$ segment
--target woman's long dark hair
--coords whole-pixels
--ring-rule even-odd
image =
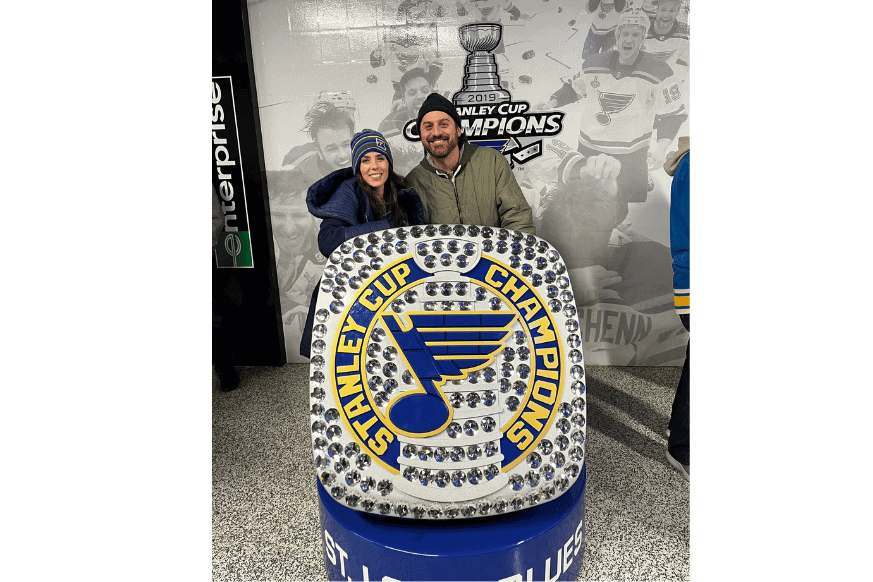
[[[398,192],[409,187],[405,179],[395,173],[392,167],[389,171],[389,175],[384,187],[384,207],[377,202],[373,188],[364,181],[359,168],[355,168],[357,183],[366,194],[377,220],[389,217],[393,227],[409,226],[409,218],[398,202]]]

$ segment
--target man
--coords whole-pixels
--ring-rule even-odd
[[[656,17],[658,9],[662,3],[657,0],[642,0],[642,5],[638,7],[648,14],[653,21]],[[679,21],[684,24],[688,24],[688,16],[690,8],[690,0],[680,0],[679,13],[678,12]],[[635,4],[639,4],[637,1]]]
[[[415,118],[418,111],[432,90],[431,85],[424,70],[417,67],[406,72],[399,81],[401,98],[394,106],[389,114],[378,126],[378,130],[387,140],[402,134],[404,125],[410,120]]]
[[[627,2],[623,0],[588,0],[586,8],[588,13],[593,15],[581,56],[586,59],[595,54],[608,50],[614,46],[616,28],[622,14],[627,8]]]
[[[681,11],[681,0],[661,0],[652,19],[652,24],[650,28],[642,50],[650,54],[656,59],[665,61],[674,72],[673,79],[679,82],[675,84],[678,92],[668,95],[670,99],[674,100],[678,97],[684,105],[687,113],[689,109],[689,85],[687,81],[689,73],[690,59],[690,33],[689,26],[677,19]]]
[[[682,136],[679,140],[679,150],[664,166],[665,171],[673,177],[671,188],[670,231],[674,275],[673,280],[675,307],[684,327],[690,332],[690,216],[689,208],[690,180],[690,139]],[[690,481],[690,339],[686,348],[685,360],[673,402],[669,427],[667,460],[685,479]]]
[[[582,70],[551,96],[550,107],[558,107],[581,99],[584,103],[577,150],[584,156],[607,154],[622,163],[618,179],[618,223],[628,215],[628,202],[646,202],[649,187],[648,164],[647,159],[651,136],[656,135],[657,145],[652,155],[654,168],[663,164],[667,149],[687,117],[678,81],[670,79],[674,71],[665,63],[640,50],[650,24],[648,16],[637,8],[624,13],[616,29],[616,49],[593,55],[583,63]]]
[[[283,160],[283,169],[292,169],[300,172],[307,180],[304,190],[323,177],[340,168],[348,167],[350,160],[350,147],[351,139],[355,132],[353,119],[348,113],[348,109],[340,107],[329,101],[318,101],[306,114],[304,129],[313,143],[291,149]]]
[[[425,215],[431,224],[473,224],[483,226],[500,227],[536,235],[531,210],[504,156],[492,148],[480,147],[468,142],[462,130],[460,118],[454,105],[447,99],[437,93],[431,93],[420,108],[417,121],[421,141],[425,151],[424,158],[405,178],[419,195],[425,207]]]
[[[389,28],[384,38],[384,48],[381,44],[370,53],[370,66],[375,69],[386,65],[394,92],[392,101],[402,100],[401,80],[406,73],[417,68],[425,71],[425,77],[431,86],[435,86],[443,71],[443,65],[436,41],[437,28],[436,22],[426,23],[417,23],[409,22],[408,24]]]
[[[275,256],[279,289],[280,306],[286,341],[286,354],[289,362],[306,362],[298,354],[297,348],[307,314],[312,291],[318,282],[327,259],[319,253],[316,244],[319,222],[308,212],[305,201],[308,179],[298,170],[267,171],[267,179]]]
[[[681,5],[680,0],[661,0],[652,21],[643,49],[657,59],[667,62],[671,67],[676,75],[684,81],[688,73],[688,53],[690,32],[687,25],[677,20]]]
[[[427,74],[424,69],[417,67],[407,71],[401,78],[398,86],[401,93],[401,99],[395,102],[391,111],[385,119],[379,124],[378,129],[389,143],[394,156],[393,168],[398,175],[404,175],[413,169],[419,162],[422,152],[418,144],[406,140],[403,134],[404,126],[411,120],[416,119],[418,111],[428,95],[432,92],[432,85]]]

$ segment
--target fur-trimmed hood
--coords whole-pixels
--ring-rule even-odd
[[[683,156],[690,151],[690,136],[681,136],[678,141],[678,151],[668,157],[663,166],[665,171],[668,175],[673,176],[678,165]]]

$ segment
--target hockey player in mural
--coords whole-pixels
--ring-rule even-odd
[[[411,23],[403,26],[391,27],[384,35],[384,42],[370,53],[370,66],[374,69],[387,68],[394,90],[392,102],[396,103],[402,99],[403,95],[401,80],[406,73],[415,69],[423,71],[424,77],[431,86],[435,85],[442,73],[443,67],[436,40],[436,27],[434,23],[426,24]]]
[[[651,19],[651,24],[642,50],[650,54],[655,58],[667,62],[671,67],[676,75],[684,79],[687,75],[688,64],[686,60],[689,43],[690,33],[688,25],[678,20],[681,8],[681,0],[661,0],[657,7],[656,13]],[[677,71],[677,66],[684,68]]]
[[[307,315],[311,294],[320,277],[327,259],[319,253],[316,244],[319,223],[307,210],[305,200],[308,184],[308,178],[298,170],[267,171],[267,178],[277,271],[283,330],[286,337],[300,337]],[[285,349],[289,362],[304,362],[296,350]]]
[[[662,3],[658,0],[634,0],[633,4],[645,11],[653,21],[656,17],[658,9]],[[689,0],[681,0],[677,17],[678,21],[687,26],[689,22],[688,18],[689,16],[690,4]]]
[[[283,160],[283,168],[300,171],[308,180],[307,186],[333,171],[347,166],[350,160],[350,148],[351,138],[355,131],[354,113],[355,109],[355,102],[348,92],[339,92],[327,94],[323,92],[311,109],[307,112],[303,130],[307,132],[311,141],[291,149]]]
[[[580,71],[551,96],[549,107],[554,108],[578,101],[583,101],[582,122],[579,133],[577,150],[586,157],[604,153],[619,159],[622,167],[618,179],[618,206],[617,225],[627,216],[629,202],[645,202],[653,184],[649,177],[648,166],[660,167],[666,158],[667,149],[687,117],[678,82],[669,78],[674,74],[669,65],[640,50],[650,27],[649,17],[642,10],[631,10],[623,14],[616,29],[616,48],[605,53],[599,53],[585,60]],[[658,144],[652,154],[653,162],[648,162],[650,141],[654,134]]]
[[[673,76],[679,83],[680,98],[683,102],[687,113],[689,109],[689,101],[688,97],[689,87],[687,81],[690,63],[689,43],[690,35],[689,26],[677,18],[682,12],[682,2],[678,0],[661,0],[658,5],[642,50],[657,59],[665,61],[673,71]]]
[[[652,365],[680,362],[686,334],[671,308],[669,249],[621,224],[628,215],[628,203],[645,203],[650,185],[647,157],[662,159],[686,117],[682,103],[673,103],[669,90],[674,84],[670,67],[639,51],[651,21],[639,10],[626,11],[617,27],[618,47],[585,60],[581,71],[553,95],[550,105],[540,104],[537,108],[581,108],[576,149],[565,142],[571,130],[544,142],[544,155],[525,166],[525,179],[519,181],[531,198],[538,197],[537,232],[554,243],[566,260],[576,293],[587,357],[593,363]],[[649,153],[653,136],[657,139],[653,153]],[[611,162],[601,162],[605,153]]]
[[[387,139],[402,134],[404,125],[410,120],[416,118],[419,109],[428,95],[432,92],[432,86],[428,79],[425,71],[420,68],[414,68],[405,73],[398,83],[401,97],[394,105],[391,112],[380,124],[378,129]]]
[[[415,68],[406,72],[399,81],[399,86],[401,93],[401,99],[393,104],[390,112],[377,127],[389,143],[394,153],[394,166],[399,175],[405,175],[421,161],[421,148],[403,138],[403,128],[407,122],[417,117],[418,111],[428,95],[435,90],[429,82],[425,71],[420,68]]]
[[[304,361],[297,350],[289,348],[287,338],[299,338],[304,326],[311,295],[326,261],[315,245],[319,222],[309,214],[305,202],[308,187],[329,173],[349,165],[351,137],[354,133],[357,103],[349,91],[320,91],[305,116],[302,130],[308,135],[309,141],[291,148],[283,159],[281,171],[268,171],[267,178],[279,288],[280,306],[286,341],[286,356],[291,363]]]
[[[414,147],[401,136],[404,123],[416,117],[418,109],[426,96],[437,89],[437,84],[443,71],[443,65],[437,42],[437,24],[445,21],[452,13],[442,3],[429,0],[404,0],[397,8],[397,21],[404,24],[389,27],[381,33],[382,43],[369,54],[370,67],[381,75],[387,73],[393,89],[389,111],[378,125],[378,129],[389,143],[393,153],[395,170],[403,175],[418,163],[422,154],[420,147]],[[378,82],[378,76],[374,73],[367,78],[370,83]]]
[[[624,0],[586,0],[586,11],[593,16],[583,50],[582,58],[588,58],[593,55],[609,50],[615,46],[615,31],[622,14],[628,7],[628,2]]]

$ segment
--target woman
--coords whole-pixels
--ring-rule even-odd
[[[377,131],[366,129],[354,135],[351,143],[352,157],[352,167],[337,170],[310,186],[306,201],[310,214],[322,219],[318,237],[319,252],[327,257],[345,241],[364,234],[385,229],[425,223],[424,208],[419,197],[394,170],[391,150],[385,138]],[[301,340],[300,353],[306,357],[310,356],[311,335],[318,292],[317,285],[311,299],[308,315]]]

